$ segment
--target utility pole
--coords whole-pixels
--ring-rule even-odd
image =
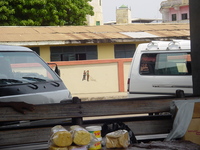
[[[191,51],[192,67],[192,71],[193,89],[193,95],[196,96],[200,96],[200,14],[200,0],[189,0],[190,18],[190,29],[191,47]]]

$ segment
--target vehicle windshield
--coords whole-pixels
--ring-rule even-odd
[[[33,52],[15,52],[8,51],[4,52],[0,52],[0,86],[3,85],[21,84],[28,83],[52,81],[56,81],[60,80],[58,76],[48,67],[44,61]]]

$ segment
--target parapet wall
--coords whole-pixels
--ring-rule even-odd
[[[115,92],[125,92],[127,88],[127,83],[128,75],[132,58],[125,58],[120,59],[100,60],[95,60],[73,61],[69,61],[55,62],[58,66],[60,70],[61,74],[60,76],[69,90],[70,90],[73,96],[73,94],[82,93],[94,93]]]

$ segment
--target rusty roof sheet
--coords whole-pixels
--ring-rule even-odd
[[[116,39],[134,39],[138,38],[142,39],[155,37],[158,38],[180,37],[184,37],[188,38],[190,35],[189,24],[131,24],[127,25],[113,25],[91,26],[0,26],[0,43],[9,42],[30,42],[53,41],[70,41],[93,40],[98,40],[109,39],[109,40]],[[144,34],[138,34],[142,32]]]

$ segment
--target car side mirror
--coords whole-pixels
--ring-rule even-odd
[[[48,64],[51,68],[51,69],[55,70],[53,71],[56,72],[59,77],[60,75],[60,70],[57,65],[56,63],[48,63]],[[55,69],[53,69],[54,67],[53,66],[55,65]]]
[[[59,77],[60,75],[60,70],[57,65],[56,63],[55,71],[58,75]]]

